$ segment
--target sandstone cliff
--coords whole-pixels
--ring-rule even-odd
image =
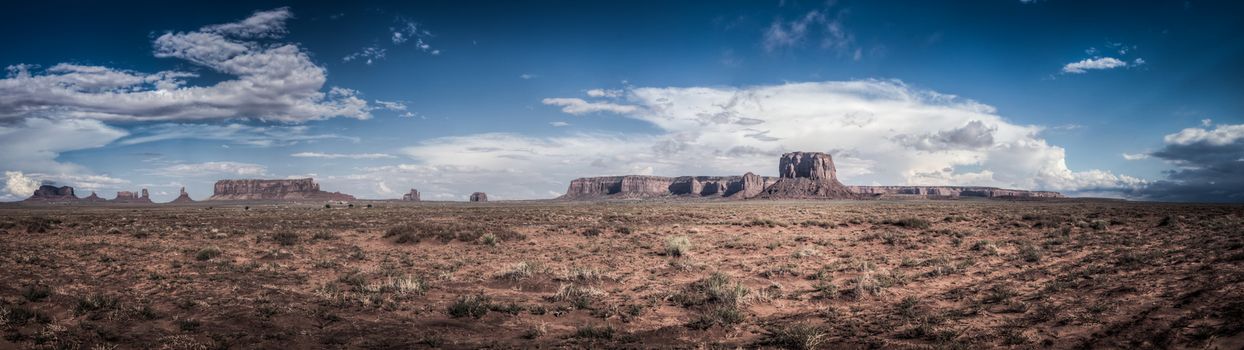
[[[915,198],[948,198],[971,197],[996,198],[1062,198],[1058,192],[1016,190],[974,186],[846,186],[839,182],[831,155],[817,152],[793,152],[782,155],[778,169],[779,177],[763,177],[749,172],[741,176],[689,176],[671,177],[636,175],[579,178],[571,181],[566,193],[558,199],[574,200],[676,198],[720,198],[743,199],[756,198],[779,199],[867,199],[892,197]]]
[[[34,191],[34,193],[25,201],[76,201],[80,199],[75,195],[74,188],[69,186],[56,187],[51,185],[43,185]]]
[[[405,201],[420,201],[420,194],[417,190],[412,188],[409,193],[404,194],[402,200]]]
[[[82,199],[83,201],[88,202],[106,202],[106,199],[100,197],[95,193],[97,192],[92,191],[90,195],[87,197]]]
[[[486,193],[482,192],[475,192],[470,195],[469,200],[471,202],[487,202],[488,200]]]
[[[831,156],[825,153],[815,152],[795,152],[783,154],[779,163],[779,181],[768,187],[757,197],[773,199],[810,199],[814,198],[831,199],[849,199],[858,197],[838,181],[836,175],[836,169]]]
[[[213,195],[207,200],[296,200],[341,201],[356,200],[353,196],[336,192],[321,191],[319,185],[311,177],[302,179],[274,180],[252,179],[222,180],[215,182]]]
[[[151,199],[150,201],[148,190],[144,188],[145,189],[141,189],[141,195],[137,193],[133,192],[125,191],[118,191],[116,197],[110,201],[112,202],[121,203],[152,203]]]

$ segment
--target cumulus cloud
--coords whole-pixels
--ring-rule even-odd
[[[1066,64],[1062,69],[1062,73],[1079,74],[1085,73],[1090,70],[1105,70],[1128,66],[1128,63],[1119,59],[1111,57],[1097,57],[1093,58],[1089,58],[1079,61]],[[1144,61],[1137,61],[1138,65]]]
[[[1165,173],[1167,178],[1140,189],[1130,193],[1146,199],[1179,201],[1244,202],[1244,123],[1236,125],[1217,125],[1213,129],[1203,128],[1188,128],[1165,136],[1163,148],[1149,154],[1153,157],[1164,160],[1177,167]]]
[[[628,113],[636,111],[636,106],[621,105],[607,102],[591,102],[578,98],[546,98],[541,101],[546,105],[561,106],[563,112],[576,115],[588,114],[599,112]]]
[[[227,161],[216,161],[212,162],[177,164],[168,166],[151,171],[152,174],[162,176],[178,178],[197,177],[219,175],[233,175],[246,177],[267,176],[270,174],[265,166],[257,164]]]
[[[293,15],[286,7],[257,13],[239,22],[211,25],[190,32],[169,32],[159,35],[153,42],[154,57],[179,59],[231,78],[207,86],[189,86],[185,79],[197,76],[188,72],[168,71],[148,74],[100,66],[87,66],[61,63],[39,73],[32,65],[19,64],[9,66],[7,78],[0,80],[0,119],[42,118],[116,120],[132,121],[254,119],[293,122],[340,117],[370,119],[367,104],[356,91],[334,87],[325,92],[326,70],[312,61],[309,54],[296,44],[275,42],[286,33],[285,24]]]
[[[22,174],[26,178],[72,186],[82,190],[95,190],[107,188],[128,182],[107,175],[95,173],[80,165],[58,160],[62,153],[78,150],[103,147],[128,134],[126,131],[108,126],[97,120],[70,119],[56,120],[41,118],[28,118],[11,125],[0,124],[0,153],[0,170]],[[22,196],[6,199],[22,199],[29,197],[30,192]],[[23,191],[27,189],[19,186],[17,190]],[[15,176],[6,174],[11,181]],[[10,186],[10,192],[15,190]]]
[[[351,154],[333,153],[309,152],[300,152],[291,154],[292,157],[307,158],[313,158],[336,159],[342,158],[349,159],[376,159],[397,158],[394,156],[389,154],[379,153],[355,153]]]
[[[978,102],[909,86],[897,81],[864,80],[799,83],[744,87],[642,87],[628,89],[615,98],[600,97],[591,102],[578,98],[546,99],[546,104],[563,106],[566,113],[607,112],[649,123],[658,133],[582,133],[553,137],[536,137],[496,133],[434,138],[401,150],[415,163],[357,170],[358,179],[403,179],[451,196],[482,190],[509,198],[547,198],[564,190],[569,180],[583,176],[632,174],[681,175],[736,175],[750,172],[776,176],[776,158],[787,151],[820,151],[834,154],[842,180],[850,184],[973,185],[1066,191],[1134,188],[1145,183],[1139,179],[1100,170],[1073,171],[1066,166],[1064,150],[1039,137],[1043,127],[1014,124],[996,113],[995,108]]]
[[[13,198],[18,199],[28,197],[41,185],[40,181],[27,176],[19,171],[4,171],[6,179],[5,184],[5,191]]]

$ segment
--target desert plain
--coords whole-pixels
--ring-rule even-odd
[[[183,205],[10,205],[0,207],[0,348],[99,349],[356,348],[368,349],[451,348],[1198,348],[1240,349],[1244,339],[1244,206],[1061,199],[1032,201],[967,199],[959,200],[684,201],[518,202],[462,203],[359,201],[350,206],[318,203],[199,203]]]

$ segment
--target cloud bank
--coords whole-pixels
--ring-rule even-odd
[[[1127,189],[1144,185],[1140,179],[1100,170],[1073,171],[1066,166],[1064,148],[1048,144],[1040,135],[1043,127],[1010,123],[992,107],[978,102],[911,87],[899,81],[864,80],[799,83],[744,87],[634,87],[617,94],[589,93],[587,99],[578,97],[549,98],[543,101],[569,114],[610,113],[647,122],[662,131],[656,134],[577,133],[551,137],[534,137],[503,133],[493,133],[435,138],[402,149],[416,163],[361,169],[352,179],[418,185],[422,192],[460,197],[481,189],[503,198],[547,198],[562,192],[570,179],[583,176],[631,174],[681,175],[735,175],[750,171],[765,175],[776,175],[776,158],[785,151],[822,151],[834,154],[842,180],[850,184],[977,185],[1072,192]]]

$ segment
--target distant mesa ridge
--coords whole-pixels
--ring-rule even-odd
[[[42,185],[37,189],[27,201],[53,201],[78,200],[73,187],[67,186],[58,187],[50,185]]]
[[[188,194],[185,189],[185,187],[181,187],[179,196],[169,203],[191,203],[195,202]]]
[[[780,199],[869,199],[887,197],[944,198],[973,197],[996,198],[1062,198],[1059,192],[1018,190],[976,186],[846,186],[839,182],[831,155],[819,152],[794,152],[784,154],[779,161],[779,177],[764,177],[749,173],[739,176],[687,176],[671,177],[636,175],[612,176],[579,178],[571,181],[566,194],[558,198],[568,200],[677,198]]]
[[[128,191],[121,191],[117,192],[116,197],[110,201],[118,203],[152,203],[149,197],[148,190],[144,188],[139,192],[142,194]]]
[[[326,200],[349,201],[357,199],[350,195],[337,192],[331,192],[321,191],[319,185],[311,177],[301,179],[283,179],[279,180],[249,179],[220,180],[215,183],[213,195],[207,200],[216,201],[241,200]]]

